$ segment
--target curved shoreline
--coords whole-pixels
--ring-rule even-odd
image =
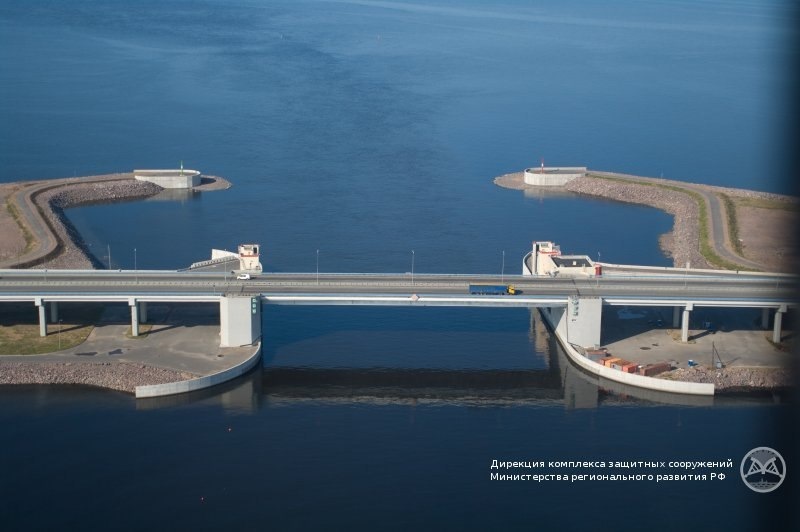
[[[32,241],[24,252],[0,262],[0,268],[14,268],[93,269],[106,267],[91,252],[79,233],[69,220],[65,212],[69,208],[102,203],[116,203],[149,198],[160,193],[165,189],[152,183],[136,180],[131,172],[84,177],[2,184],[16,188],[6,198],[17,228],[4,227],[5,232],[17,229]],[[203,375],[135,362],[113,361],[109,362],[37,360],[35,356],[28,360],[1,360],[0,385],[28,385],[51,384],[84,385],[135,394],[137,388],[166,386],[205,378]],[[228,189],[232,185],[225,178],[203,175],[201,184],[193,190],[199,192]]]
[[[58,269],[93,269],[105,267],[100,260],[92,254],[76,229],[67,218],[65,211],[70,208],[99,203],[112,203],[142,199],[157,195],[165,189],[151,183],[136,180],[131,172],[82,177],[25,182],[7,198],[8,206],[16,212],[15,218],[20,230],[32,239],[32,248],[15,257],[0,261],[0,268],[30,268],[35,266]],[[222,177],[203,175],[201,185],[192,189],[199,192],[228,189],[232,184]],[[4,183],[12,186],[16,183]]]

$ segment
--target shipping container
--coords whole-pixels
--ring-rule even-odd
[[[630,363],[622,366],[622,371],[628,373],[637,373],[638,368],[639,364],[637,363]]]
[[[649,364],[639,369],[639,374],[646,376],[654,376],[671,370],[672,368],[670,364],[665,362],[661,362],[659,363]]]

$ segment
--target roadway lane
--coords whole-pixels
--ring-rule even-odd
[[[654,185],[665,183],[673,187],[682,188],[700,195],[704,200],[708,208],[709,218],[708,223],[709,243],[713,250],[719,257],[732,263],[757,270],[762,270],[763,266],[734,252],[729,245],[729,236],[728,232],[726,210],[712,186],[673,180],[667,180],[606,172],[593,172],[601,177],[605,175],[618,179],[637,182],[648,182]]]
[[[583,278],[503,276],[493,275],[449,275],[415,274],[412,281],[411,274],[321,274],[267,273],[246,281],[236,280],[230,275],[156,271],[152,272],[111,271],[77,272],[33,270],[0,271],[0,295],[21,294],[191,294],[198,295],[239,294],[337,294],[360,295],[400,294],[437,295],[469,294],[469,283],[512,284],[526,296],[652,297],[665,298],[718,298],[730,300],[765,299],[793,302],[797,279],[782,277],[723,276],[711,278],[707,277],[677,276],[614,278]]]

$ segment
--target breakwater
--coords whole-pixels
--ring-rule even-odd
[[[124,180],[72,184],[46,190],[35,196],[35,201],[59,241],[59,253],[40,266],[50,268],[85,269],[106,267],[101,261],[90,251],[79,233],[71,223],[65,213],[65,209],[91,204],[137,200],[157,194],[164,189],[152,183],[137,181],[133,179],[122,179]]]
[[[749,190],[690,183],[660,178],[643,177],[609,172],[590,171],[586,177],[579,177],[560,187],[536,187],[525,183],[523,172],[508,173],[495,178],[493,183],[504,188],[519,190],[555,189],[571,193],[654,207],[673,216],[673,226],[671,232],[659,236],[659,244],[663,252],[672,259],[675,267],[685,267],[688,262],[693,268],[760,269],[775,271],[795,271],[791,264],[771,259],[764,232],[754,235],[752,231],[743,245],[736,228],[747,228],[760,224],[774,239],[786,233],[782,229],[792,217],[775,218],[774,211],[799,212],[800,199],[792,196]],[[731,200],[750,202],[756,205],[767,201],[766,209],[738,209]],[[786,248],[781,253],[787,257],[794,257],[794,250]],[[732,242],[739,240],[739,250]],[[743,256],[742,247],[749,253]]]
[[[569,192],[606,198],[622,202],[647,205],[661,210],[673,216],[674,221],[671,232],[660,236],[659,243],[662,250],[668,257],[672,258],[674,266],[683,267],[688,261],[694,268],[711,268],[700,252],[700,242],[698,230],[699,222],[699,212],[697,204],[691,197],[680,191],[628,182],[622,182],[584,177],[573,180],[564,187]]]
[[[70,208],[99,203],[110,203],[143,199],[163,193],[164,189],[152,183],[135,180],[132,173],[117,173],[105,175],[5,184],[0,190],[14,219],[6,217],[2,227],[4,238],[0,238],[0,268],[22,268],[81,269],[104,268],[108,266],[92,253],[64,212]],[[231,183],[222,177],[202,175],[200,184],[192,190],[198,192],[230,189]],[[21,240],[26,240],[26,249],[22,251]]]
[[[133,394],[137,386],[169,383],[195,378],[196,374],[175,371],[143,364],[135,364],[124,362],[76,362],[42,361],[21,362],[1,361],[0,384],[65,384],[94,386]]]

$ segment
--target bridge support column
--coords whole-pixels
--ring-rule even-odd
[[[129,304],[131,311],[131,336],[135,337],[139,336],[139,310],[137,301],[134,299],[130,299]]]
[[[232,347],[254,344],[261,336],[261,297],[226,295],[220,298],[220,347]]]
[[[678,306],[674,306],[676,307],[673,307],[673,315],[672,326],[673,328],[677,328],[679,327],[681,323],[680,318],[681,320],[680,310],[682,309]]]
[[[147,316],[148,316],[147,311],[147,302],[139,302],[139,319],[140,323],[146,323],[148,319]]]
[[[601,329],[602,299],[598,298],[585,298],[571,297],[565,313],[567,338],[569,342],[584,347],[592,347],[601,345]]]
[[[50,323],[57,323],[58,321],[58,303],[56,302],[51,302],[49,303],[50,309]]]
[[[768,308],[763,308],[762,310],[761,321],[761,325],[764,330],[768,330],[769,329],[769,325],[770,309]]]
[[[683,315],[681,333],[681,342],[685,343],[688,342],[688,332],[689,328],[690,314],[693,309],[693,305],[691,304],[687,304],[683,311]]]
[[[47,331],[46,308],[46,303],[40,298],[36,298],[35,303],[38,308],[39,325],[40,335],[42,337],[47,336]]]
[[[783,305],[777,309],[776,309],[774,317],[773,337],[772,339],[773,343],[780,343],[781,339],[782,317],[783,313],[785,313],[787,309],[786,305]]]

